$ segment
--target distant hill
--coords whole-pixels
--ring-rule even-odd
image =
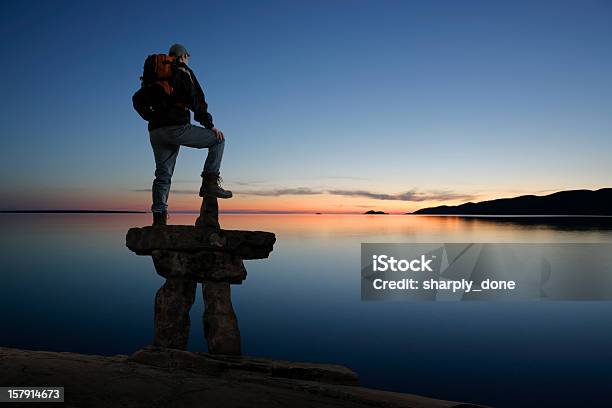
[[[383,214],[387,214],[386,212],[382,211],[369,210],[369,211],[364,212],[363,214],[371,215],[373,214],[378,215]]]
[[[479,202],[475,203],[471,202],[455,206],[442,206],[426,208],[415,211],[411,214],[464,215],[612,215],[612,188],[605,188],[597,190],[577,190],[563,191],[543,196],[528,195],[511,198],[505,198]]]

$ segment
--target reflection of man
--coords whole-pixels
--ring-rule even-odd
[[[176,56],[173,68],[173,97],[174,101],[156,115],[149,123],[148,127],[156,164],[155,177],[152,188],[152,199],[153,225],[165,225],[167,218],[167,201],[171,185],[171,181],[180,145],[195,148],[209,148],[208,153],[201,176],[203,179],[199,194],[201,197],[208,196],[223,198],[232,198],[232,192],[221,187],[219,171],[223,155],[225,140],[223,132],[214,127],[212,115],[208,111],[203,91],[194,74],[187,65],[190,56],[185,47],[179,44],[174,44],[169,51],[170,56]],[[200,123],[203,127],[190,124],[190,110],[194,112],[194,120]]]

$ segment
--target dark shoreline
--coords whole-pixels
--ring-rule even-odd
[[[133,211],[111,210],[0,210],[0,213],[14,214],[18,213],[29,214],[89,214],[120,214],[124,213],[131,214],[137,213],[138,214],[144,214],[148,212],[144,211]]]
[[[399,215],[434,217],[450,217],[473,218],[563,218],[561,219],[570,218],[595,218],[612,219],[612,215],[598,215],[576,214],[459,214],[437,213],[420,214],[418,213],[408,213]]]
[[[612,188],[602,188],[597,190],[573,190],[561,191],[543,196],[527,195],[476,202],[468,202],[463,204],[450,206],[446,205],[424,208],[414,211],[413,214],[441,214],[456,215],[461,214],[484,215],[582,215],[599,216],[612,215]]]

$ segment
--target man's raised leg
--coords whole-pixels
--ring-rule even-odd
[[[181,145],[196,148],[207,148],[209,149],[202,173],[203,182],[200,191],[200,196],[204,197],[208,195],[220,198],[232,198],[232,192],[224,189],[220,186],[220,168],[224,150],[225,140],[219,140],[214,131],[199,126],[191,125],[186,125],[175,141]]]

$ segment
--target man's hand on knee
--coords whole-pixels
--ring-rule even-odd
[[[215,133],[216,137],[221,141],[225,140],[224,139],[224,135],[222,131],[215,127],[214,126],[211,130]]]

